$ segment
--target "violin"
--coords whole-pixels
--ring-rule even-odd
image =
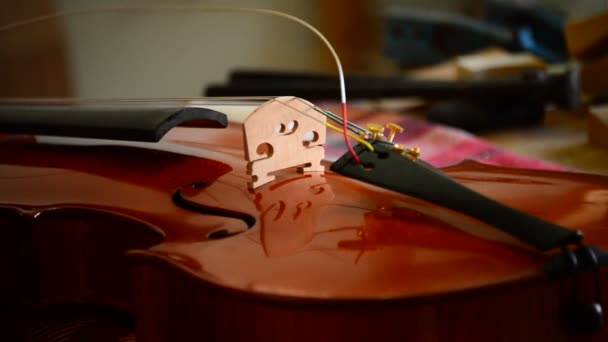
[[[29,323],[34,312],[66,307],[111,310],[111,317],[129,317],[122,334],[138,341],[489,341],[606,341],[608,330],[602,316],[608,280],[606,249],[608,245],[608,177],[577,173],[503,168],[470,161],[438,170],[425,163],[414,151],[403,149],[378,135],[355,147],[359,163],[348,153],[332,164],[316,155],[326,136],[316,128],[318,116],[312,103],[290,98],[234,104],[252,112],[243,123],[228,122],[220,115],[226,104],[205,103],[194,107],[180,103],[158,109],[131,104],[108,125],[107,112],[115,107],[43,104],[62,111],[86,111],[88,115],[64,115],[66,122],[52,123],[34,107],[7,106],[0,110],[0,214],[5,243],[0,264],[4,275],[0,300],[13,330],[27,326],[30,335],[44,336]],[[110,329],[104,324],[88,336],[105,336]],[[72,334],[85,334],[71,324]],[[282,168],[266,173],[271,164]],[[310,162],[297,159],[306,154]],[[294,158],[296,165],[284,168]]]

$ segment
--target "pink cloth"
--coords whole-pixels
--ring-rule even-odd
[[[456,164],[464,160],[473,160],[483,163],[518,168],[555,170],[568,170],[564,166],[551,162],[523,156],[504,150],[489,142],[465,131],[428,122],[424,120],[396,112],[376,111],[353,106],[350,111],[349,121],[353,121],[364,127],[368,123],[385,124],[389,122],[396,123],[405,128],[404,132],[397,135],[394,141],[407,147],[419,147],[421,151],[421,158],[435,166],[442,167]],[[326,148],[326,158],[333,161],[337,159],[347,151],[341,135],[335,132],[328,134]]]

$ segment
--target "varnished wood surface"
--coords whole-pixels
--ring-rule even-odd
[[[145,341],[166,341],[176,339],[187,341],[239,341],[248,340],[273,341],[505,341],[604,341],[607,336],[605,328],[599,335],[587,336],[572,332],[563,317],[564,309],[569,306],[570,284],[566,279],[560,282],[532,281],[462,293],[452,296],[436,296],[404,301],[394,300],[363,302],[346,302],[324,301],[308,303],[247,295],[201,283],[184,273],[172,263],[143,257],[134,261],[134,283],[138,290],[135,299],[138,312],[138,337]],[[604,271],[602,281],[608,280]]]
[[[23,262],[21,251],[31,251],[35,255],[25,273],[14,269],[10,261],[2,264],[4,274],[16,274],[17,281],[5,289],[19,288],[19,298],[33,298],[39,303],[72,301],[99,303],[133,309],[138,318],[138,339],[143,341],[190,340],[249,340],[278,341],[457,340],[574,340],[559,317],[572,301],[570,280],[548,280],[538,270],[548,256],[531,251],[484,225],[455,213],[326,172],[324,176],[284,172],[277,175],[277,181],[249,191],[240,125],[224,130],[177,128],[159,144],[104,143],[98,146],[85,146],[81,140],[51,139],[3,136],[0,163],[0,218],[26,249],[5,249],[4,260]],[[468,186],[519,209],[585,232],[585,242],[608,248],[607,177],[506,169],[467,163],[444,171]],[[209,211],[200,214],[177,206],[171,200],[176,191],[186,200]],[[229,213],[239,212],[256,219],[250,228],[245,220],[213,214],[218,208]],[[125,261],[119,256],[128,249],[133,281],[128,280]],[[208,238],[221,230],[237,235],[215,240]],[[591,285],[584,282],[581,297],[591,297]],[[607,328],[600,334],[589,340],[604,340]],[[2,300],[15,300],[5,292]]]

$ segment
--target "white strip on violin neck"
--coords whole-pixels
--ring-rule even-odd
[[[219,112],[225,114],[228,118],[229,122],[239,123],[243,123],[245,120],[258,106],[250,105],[234,106],[236,105],[203,105],[201,107]]]
[[[312,104],[296,97],[279,97],[264,104],[252,113],[245,121],[243,125],[245,157],[248,162],[248,173],[252,178],[248,188],[254,189],[276,179],[271,173],[287,168],[296,167],[301,171],[324,172],[324,167],[320,164],[324,157],[324,149],[322,145],[326,142],[326,117],[314,109]]]

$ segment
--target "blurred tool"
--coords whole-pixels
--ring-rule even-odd
[[[505,99],[520,101],[527,99],[539,101],[545,104],[552,104],[568,108],[576,108],[579,104],[578,69],[574,66],[569,66],[560,70],[542,71],[528,71],[515,76],[494,79],[453,81],[447,80],[417,80],[400,76],[390,77],[367,75],[347,75],[346,80],[350,98],[388,98],[413,96],[431,99],[470,99],[482,101],[499,101]],[[263,96],[290,95],[310,99],[333,99],[340,93],[335,81],[336,75],[301,73],[239,70],[232,72],[226,84],[213,84],[207,87],[205,96]]]
[[[588,126],[588,134],[589,142],[595,145],[608,149],[608,105],[603,105],[599,106],[590,107],[588,120],[587,122]]]
[[[546,5],[527,3],[527,4],[515,1],[497,0],[489,0],[485,2],[484,15],[484,20],[499,26],[510,28],[515,35],[518,45],[521,49],[532,53],[551,63],[567,61],[568,55],[564,33],[564,29],[567,19],[566,15],[557,10]]]
[[[544,70],[548,67],[543,60],[528,52],[512,53],[508,53],[503,50],[457,57],[455,61],[456,73],[457,79],[483,79],[507,77],[519,74],[525,71],[540,70]]]
[[[590,143],[608,149],[608,79],[606,75],[608,71],[608,19],[608,12],[603,12],[591,17],[569,21],[566,27],[566,36],[569,54],[580,63],[582,90],[585,96],[593,106],[589,108],[587,124],[588,138]]]
[[[582,89],[585,94],[591,97],[600,96],[608,90],[608,77],[605,76],[608,71],[608,12],[604,12],[588,18],[569,21],[566,27],[565,33],[569,52],[572,58],[576,59],[581,66],[581,75]]]
[[[446,125],[465,129],[471,132],[480,133],[518,126],[538,125],[543,124],[546,104],[542,101],[532,100],[524,98],[520,101],[508,98],[487,101],[483,99],[456,99],[440,101],[433,103],[428,110],[426,116],[428,120]],[[480,80],[507,77],[524,73],[528,75],[540,74],[548,68],[543,60],[528,52],[509,53],[501,49],[491,49],[474,54],[455,58],[456,75],[457,79],[476,79]],[[577,107],[574,102],[567,107]],[[572,96],[576,97],[574,88]]]
[[[403,77],[386,77],[362,75],[352,75],[345,77],[351,98],[370,98],[421,97],[431,100],[459,100],[451,104],[439,103],[429,111],[428,119],[475,132],[516,125],[542,123],[545,106],[549,104],[565,108],[578,108],[579,101],[578,69],[573,65],[558,70],[529,70],[515,76],[492,79],[478,80],[441,81],[437,80],[416,80]],[[339,94],[334,75],[319,74],[255,71],[240,70],[232,73],[227,84],[208,86],[205,96],[267,96],[290,95],[310,99],[333,99]]]
[[[489,46],[500,46],[511,51],[529,51],[549,62],[561,62],[567,60],[567,56],[563,33],[565,21],[564,16],[550,9],[537,6],[526,6],[510,3],[488,1],[485,8],[486,16],[485,21],[475,19],[462,15],[435,11],[404,8],[389,8],[384,15],[384,54],[394,60],[402,67],[408,67],[432,64]]]

